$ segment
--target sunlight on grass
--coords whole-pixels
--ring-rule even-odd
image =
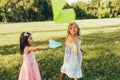
[[[26,31],[32,33],[33,38],[34,42],[34,46],[39,45],[44,45],[48,44],[48,40],[51,39],[58,41],[63,44],[61,47],[54,49],[36,51],[35,53],[36,59],[38,62],[40,71],[41,71],[42,80],[59,80],[60,73],[60,69],[63,62],[65,47],[65,40],[67,24],[57,24],[53,22],[37,22],[33,23],[24,23],[18,24],[20,23],[12,24],[0,25],[0,73],[0,79],[3,80],[17,80],[18,78],[19,72],[22,62],[22,55],[20,55],[19,50],[19,37],[21,32]],[[120,26],[117,24],[113,26],[105,26],[104,24],[104,28],[98,26],[96,29],[95,24],[90,24],[91,27],[84,27],[82,21],[76,21],[80,24],[81,22],[82,29],[81,27],[82,41],[82,47],[85,51],[86,52],[83,56],[83,61],[82,65],[83,77],[81,80],[119,80],[120,63],[119,59],[120,59],[120,34],[119,36],[120,30]],[[64,79],[68,80],[72,80],[67,77]],[[87,21],[90,22],[92,21]]]

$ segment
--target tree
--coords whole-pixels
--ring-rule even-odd
[[[37,21],[38,20],[52,20],[53,15],[52,14],[52,8],[50,0],[36,0],[34,4],[38,9],[39,12],[37,13],[39,13]]]

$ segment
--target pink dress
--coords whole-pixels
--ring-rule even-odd
[[[41,80],[40,71],[39,73],[38,65],[35,59],[34,52],[32,51],[28,54],[24,54],[23,57],[23,63],[20,71],[19,78],[18,80]]]

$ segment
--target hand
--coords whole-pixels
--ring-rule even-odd
[[[85,51],[82,49],[80,49],[83,55],[84,53],[85,55]]]
[[[48,48],[50,48],[50,44],[48,44]]]

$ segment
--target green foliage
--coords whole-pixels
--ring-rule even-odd
[[[52,9],[51,2],[48,0],[35,0],[34,5],[35,6],[36,6],[39,12],[37,13],[40,14],[36,16],[38,16],[37,19],[38,20],[42,21],[40,20],[44,21],[42,20],[51,20],[52,18]]]
[[[4,19],[8,22],[18,22],[33,21],[47,20],[51,20],[52,18],[52,11],[51,4],[49,0],[11,0],[6,2],[3,0],[1,2],[0,0],[0,4],[2,4],[0,7],[0,19],[1,17],[0,21],[4,21]],[[4,16],[2,15],[3,13],[4,15]]]
[[[86,3],[81,1],[77,3],[72,4],[72,6],[76,9],[77,6],[79,8],[77,12],[76,13],[78,19],[87,18],[105,18],[114,17],[118,17],[120,12],[120,1],[118,0],[91,0],[91,2],[90,3]],[[80,17],[81,16],[83,17]]]
[[[53,15],[52,11],[51,0],[0,0],[0,23],[1,21],[6,22],[21,22],[34,21],[38,21],[53,20]],[[66,4],[66,7],[65,5],[64,9],[73,7],[76,13],[76,19],[80,19],[103,18],[116,18],[120,16],[120,0],[92,0],[88,3],[81,1],[80,1],[76,3],[74,3],[70,5]]]
[[[90,4],[90,5],[95,4],[95,5],[91,7],[96,7],[98,12],[97,14],[98,18],[102,18],[111,17],[117,17],[120,9],[120,1],[118,0],[97,0],[99,1],[95,0],[97,1],[93,0],[92,0]]]
[[[7,0],[0,0],[0,8],[4,6],[7,2]]]
[[[77,3],[74,3],[71,5],[74,9],[76,14],[76,19],[85,19],[96,18],[96,15],[90,13],[90,11],[88,9],[89,5],[86,3],[81,1]],[[93,12],[93,11],[92,10],[92,12]]]
[[[48,44],[48,40],[51,39],[53,39],[62,43],[64,45],[60,47],[55,49],[44,50],[36,51],[35,53],[36,59],[38,62],[41,73],[42,80],[59,80],[60,73],[60,69],[63,63],[64,54],[65,46],[66,25],[67,24],[57,24],[50,22],[46,23],[48,22],[42,23],[42,21],[39,25],[35,25],[36,23],[22,23],[12,26],[10,26],[14,24],[2,25],[0,27],[0,31],[1,29],[0,36],[0,79],[3,80],[17,80],[19,75],[20,68],[22,64],[22,55],[20,55],[19,50],[19,37],[21,32],[23,31],[27,31],[31,32],[34,40],[34,45],[32,46],[40,45],[44,45]],[[120,58],[120,53],[119,55],[120,49],[119,50],[120,44],[120,35],[118,35],[120,32],[120,25],[116,26],[117,25],[113,26],[91,27],[87,27],[87,28],[82,25],[81,30],[82,34],[82,38],[83,44],[82,42],[82,47],[85,51],[86,52],[83,56],[83,61],[82,66],[83,76],[84,77],[79,80],[119,80],[120,62],[119,60]],[[66,76],[65,80],[74,80],[72,79],[71,79]],[[90,32],[92,34],[86,34],[86,32]],[[22,27],[18,27],[18,25],[24,26]],[[78,21],[78,23],[81,23],[81,21]],[[36,27],[32,27],[34,24]],[[91,23],[87,25],[90,26],[88,25],[93,24]]]

